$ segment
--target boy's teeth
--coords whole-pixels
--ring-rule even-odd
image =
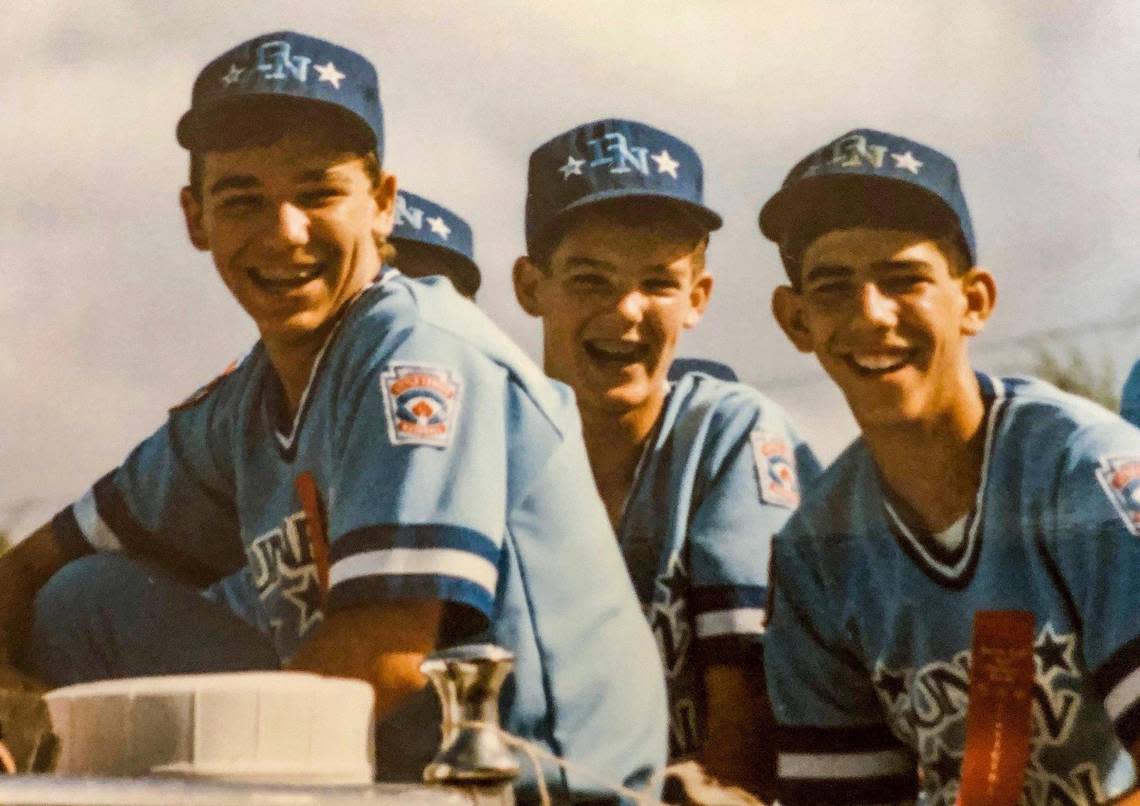
[[[897,355],[875,354],[868,355],[853,355],[852,358],[855,363],[863,369],[874,370],[883,370],[902,363],[902,357]]]

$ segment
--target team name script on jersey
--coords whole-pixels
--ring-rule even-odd
[[[892,669],[878,662],[873,679],[877,694],[888,711],[893,732],[919,754],[929,806],[952,806],[956,802],[965,736],[971,651],[958,652],[950,663],[937,661],[918,668]],[[1083,675],[1075,660],[1077,637],[1074,633],[1059,633],[1047,622],[1034,643],[1035,675],[1033,693],[1031,752],[1021,802],[1046,806],[1074,806],[1106,800],[1100,784],[1104,772],[1091,762],[1074,766],[1064,778],[1050,771],[1045,759],[1071,738],[1082,701],[1079,684]]]

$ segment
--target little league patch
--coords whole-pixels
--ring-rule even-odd
[[[449,370],[430,366],[411,364],[391,364],[380,374],[380,386],[384,399],[391,442],[395,445],[426,445],[445,448],[451,441],[460,400],[461,385]]]
[[[1140,459],[1129,457],[1101,457],[1100,466],[1096,471],[1099,482],[1128,529],[1133,535],[1140,536]]]
[[[761,499],[767,503],[792,509],[798,506],[800,499],[800,492],[796,474],[795,456],[790,445],[785,439],[765,431],[758,430],[752,432],[750,436],[757,468],[758,480]]]

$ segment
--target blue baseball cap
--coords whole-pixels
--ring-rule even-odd
[[[183,146],[192,150],[212,128],[223,125],[218,118],[252,99],[280,98],[325,105],[330,111],[344,115],[346,120],[360,125],[362,134],[369,135],[379,156],[383,156],[383,118],[376,70],[366,58],[351,50],[321,39],[289,31],[282,31],[259,36],[242,43],[213,60],[199,74],[194,84],[190,110],[183,115],[177,126],[177,140]]]
[[[674,359],[667,372],[667,380],[672,381],[677,381],[685,375],[692,372],[700,372],[721,380],[735,382],[739,380],[735,371],[728,364],[710,359],[691,357],[679,357]]]
[[[605,119],[581,125],[554,138],[536,149],[529,160],[525,224],[527,247],[533,254],[539,241],[552,225],[568,212],[599,202],[620,198],[658,198],[675,202],[692,212],[698,221],[709,230],[718,229],[722,223],[721,217],[703,204],[703,168],[696,151],[678,138],[644,123],[618,119]]]
[[[467,285],[473,295],[480,284],[481,276],[474,259],[472,230],[466,221],[450,210],[421,196],[405,191],[397,193],[395,225],[389,239],[399,250],[401,242],[422,244],[444,252],[451,264],[461,269],[471,283]]]
[[[855,203],[865,207],[863,214],[869,224],[881,217],[889,221],[898,214],[900,197],[951,216],[961,235],[971,263],[976,262],[977,256],[973,227],[955,163],[950,157],[928,146],[904,137],[870,129],[855,129],[841,136],[804,158],[792,168],[779,191],[764,204],[759,216],[760,229],[767,238],[782,244],[789,234],[808,228],[838,206]]]

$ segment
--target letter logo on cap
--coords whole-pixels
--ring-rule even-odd
[[[594,158],[590,164],[591,168],[607,164],[611,164],[610,173],[614,174],[629,173],[632,167],[645,176],[649,176],[648,155],[648,148],[639,146],[630,146],[624,134],[617,132],[606,133],[601,139],[588,140],[588,144],[593,152]],[[609,142],[603,149],[603,141]],[[614,156],[606,156],[606,152],[610,152]]]
[[[423,223],[424,211],[419,208],[411,207],[403,194],[397,194],[396,217],[395,226],[406,224],[411,226],[418,230],[422,229]]]
[[[258,58],[256,69],[270,79],[279,80],[287,78],[286,71],[295,79],[301,82],[307,82],[307,70],[311,60],[309,56],[292,56],[290,43],[283,40],[274,40],[260,45],[257,50]]]
[[[868,145],[866,138],[861,135],[852,135],[836,141],[833,145],[833,155],[832,162],[843,167],[859,167],[864,160],[875,168],[881,168],[887,151],[886,147],[879,145]]]

